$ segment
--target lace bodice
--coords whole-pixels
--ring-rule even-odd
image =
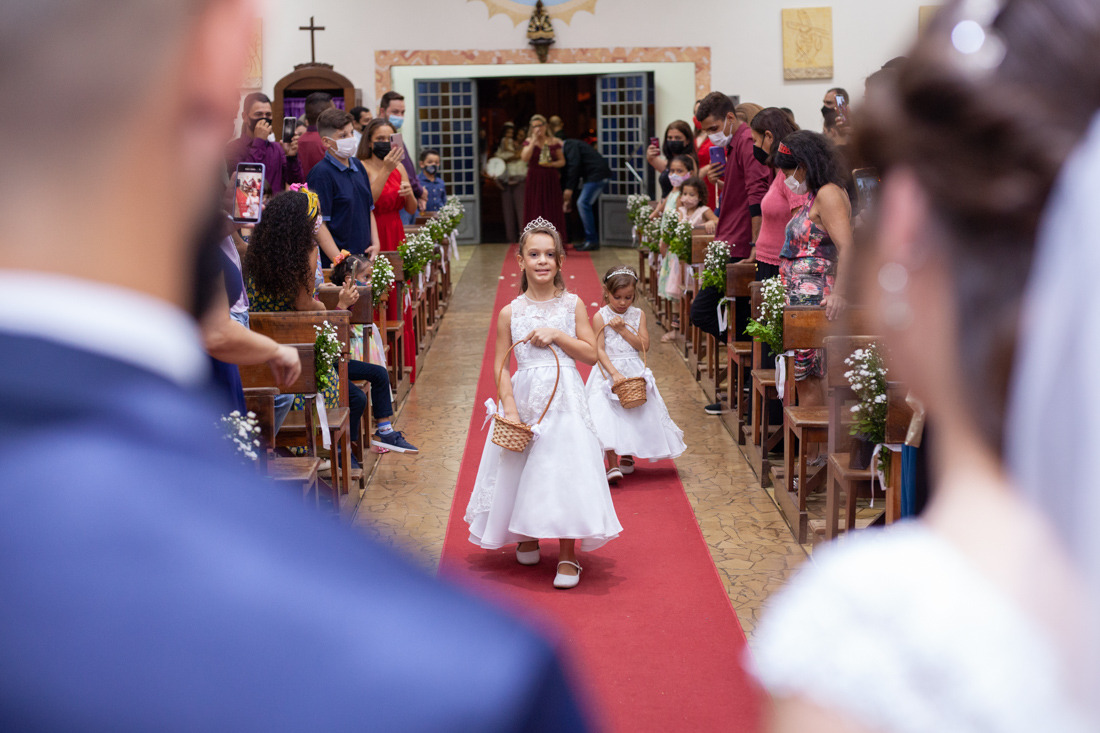
[[[1075,712],[1062,667],[1052,645],[1009,597],[977,570],[952,545],[915,520],[883,530],[867,530],[814,553],[814,560],[771,600],[756,634],[751,667],[773,697],[799,696],[843,713],[871,729],[904,733],[981,731],[1003,733],[1041,730],[1084,731],[1088,727]]]
[[[619,333],[605,324],[603,332],[604,341],[603,346],[609,358],[614,359],[618,357],[640,357],[640,353]],[[616,317],[621,317],[625,323],[636,331],[640,328],[641,312],[637,307],[630,306],[624,315],[620,316],[611,310],[610,306],[604,305],[599,312],[606,324]]]
[[[525,294],[520,295],[511,302],[511,334],[513,342],[523,340],[533,329],[547,327],[560,330],[571,336],[576,337],[576,310],[578,295],[567,292],[548,301],[534,301]],[[520,344],[514,350],[519,370],[539,366],[555,366],[554,358],[546,349],[528,344]],[[556,345],[551,347],[556,352],[562,367],[575,364],[574,360]]]

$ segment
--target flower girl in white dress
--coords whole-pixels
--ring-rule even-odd
[[[505,373],[500,383],[500,405],[490,402],[490,413],[534,426],[549,402],[549,407],[534,439],[522,453],[504,449],[492,442],[492,426],[487,437],[473,492],[465,514],[473,544],[492,550],[517,542],[517,561],[526,566],[540,563],[539,539],[559,538],[559,553],[554,586],[567,589],[578,585],[581,568],[575,553],[577,540],[585,551],[597,549],[621,532],[603,467],[600,445],[589,412],[583,382],[574,360],[591,364],[596,360],[595,341],[586,310],[576,295],[566,291],[561,274],[564,251],[559,235],[551,225],[540,218],[529,224],[520,239],[518,259],[522,293],[500,311],[497,320],[494,374],[500,376],[509,348],[516,342],[517,371],[513,377]]]
[[[608,482],[619,482],[624,474],[633,473],[635,458],[655,460],[679,457],[684,451],[683,432],[672,420],[651,373],[638,352],[648,350],[649,340],[644,313],[633,305],[638,277],[632,268],[621,266],[610,270],[604,276],[604,296],[606,303],[593,317],[594,332],[603,332],[603,339],[597,338],[599,364],[604,368],[593,368],[586,386],[591,414],[608,462]],[[645,377],[647,384],[645,404],[629,409],[624,408],[611,390],[613,384],[630,377]]]

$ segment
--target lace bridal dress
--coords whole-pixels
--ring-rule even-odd
[[[602,452],[589,412],[583,382],[574,361],[557,346],[553,346],[562,367],[557,392],[539,428],[540,433],[523,452],[519,453],[500,448],[487,436],[473,492],[465,514],[471,542],[490,550],[532,539],[559,538],[580,540],[580,550],[594,550],[617,536],[622,530],[614,509],[604,469]],[[551,397],[557,372],[553,355],[547,349],[521,343],[513,350],[519,365],[511,380],[520,420],[532,426]],[[568,292],[542,303],[522,294],[511,303],[511,334],[513,342],[523,339],[535,328],[551,327],[575,337],[577,296]]]

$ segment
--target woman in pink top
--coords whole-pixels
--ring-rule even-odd
[[[780,253],[785,241],[785,231],[794,211],[799,209],[806,203],[807,195],[795,195],[784,182],[784,176],[776,175],[761,203],[761,225],[756,242],[755,255],[757,262],[757,280],[764,280],[779,275]],[[754,147],[754,154],[758,161],[775,169],[774,152],[785,137],[799,129],[787,114],[778,108],[773,107],[762,110],[753,117],[750,126]]]

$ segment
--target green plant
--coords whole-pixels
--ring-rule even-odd
[[[775,277],[762,281],[761,286],[762,301],[760,308],[760,319],[750,319],[744,333],[754,340],[765,344],[776,354],[782,353],[783,333],[783,313],[786,302],[786,290],[779,277]]]
[[[317,334],[315,341],[315,363],[316,379],[318,387],[322,391],[336,387],[333,368],[339,359],[342,351],[341,345],[335,327],[326,320],[322,326],[313,326]]]
[[[394,285],[395,275],[393,267],[388,257],[384,255],[378,255],[374,261],[371,276],[371,281],[372,295],[375,305],[380,304],[388,294]]]
[[[717,288],[720,293],[724,293],[726,288],[726,270],[729,257],[729,244],[722,240],[714,240],[707,246],[701,280],[703,286]]]
[[[693,232],[691,224],[682,218],[674,211],[666,211],[662,217],[661,224],[663,239],[668,245],[669,254],[675,254],[683,264],[691,262]]]
[[[882,443],[885,439],[887,404],[887,371],[878,344],[873,342],[866,348],[855,350],[844,362],[849,368],[844,375],[858,400],[850,409],[853,419],[848,433],[874,443]]]
[[[407,236],[399,246],[398,251],[402,257],[405,274],[407,278],[412,279],[422,272],[433,257],[435,245],[434,241],[426,231],[422,230]]]
[[[641,194],[634,194],[627,197],[627,205],[628,219],[635,228],[641,230],[652,209],[651,209],[649,197]]]

